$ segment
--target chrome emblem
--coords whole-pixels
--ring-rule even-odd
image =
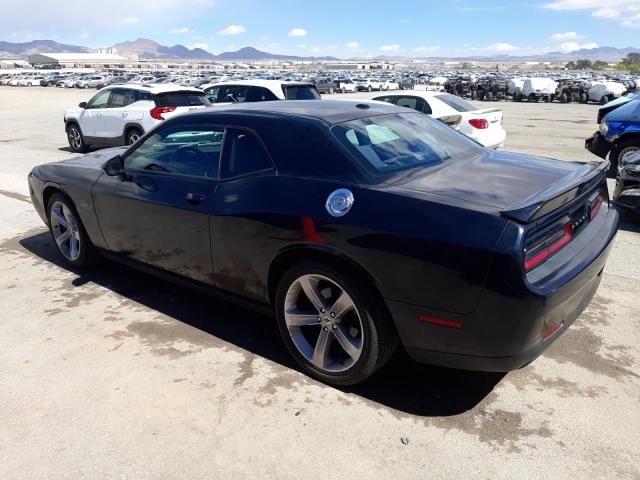
[[[341,217],[347,214],[353,205],[354,199],[352,192],[347,189],[337,189],[328,196],[325,206],[329,214],[335,217]]]

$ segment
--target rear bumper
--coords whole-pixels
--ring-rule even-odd
[[[491,148],[499,148],[503,147],[506,139],[506,131],[501,127],[494,127],[484,130],[475,130],[471,133],[463,132],[476,141],[486,147]]]
[[[484,371],[510,371],[526,366],[544,352],[580,315],[588,305],[595,294],[600,283],[604,267],[612,246],[619,219],[617,212],[608,208],[608,214],[604,216],[592,244],[600,245],[585,268],[559,287],[546,290],[531,288],[528,292],[514,291],[512,296],[505,296],[505,292],[487,292],[474,312],[464,315],[438,312],[414,305],[391,301],[387,302],[406,350],[415,361],[448,367]],[[423,315],[446,321],[446,325],[420,320]]]
[[[613,144],[609,142],[603,137],[601,133],[596,132],[585,141],[585,148],[592,153],[597,156],[605,159],[614,146]]]

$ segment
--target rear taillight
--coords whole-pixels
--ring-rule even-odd
[[[165,106],[161,107],[157,107],[153,108],[150,112],[151,117],[157,120],[164,120],[164,118],[161,114],[172,112],[176,110],[176,106]]]
[[[596,216],[600,210],[605,199],[604,193],[600,193],[595,200],[592,201],[590,205],[590,219],[593,220]]]
[[[477,129],[487,129],[489,126],[489,122],[485,119],[477,118],[479,119],[469,119],[468,122],[470,125]]]
[[[563,248],[572,240],[573,234],[573,224],[569,222],[558,229],[553,231],[545,238],[536,240],[533,244],[525,248],[525,255],[524,268],[528,271],[533,269],[545,262]]]

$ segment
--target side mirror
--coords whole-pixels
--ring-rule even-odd
[[[121,176],[125,175],[124,168],[123,158],[119,155],[110,159],[104,163],[102,167],[105,172],[108,176]]]
[[[80,108],[85,109],[87,106],[87,102],[82,102],[78,105],[79,107]]]

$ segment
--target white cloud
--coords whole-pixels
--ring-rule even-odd
[[[556,33],[554,34],[549,37],[550,40],[556,42],[564,42],[577,39],[582,38],[582,35],[580,35],[575,32],[571,31],[572,32]]]
[[[180,34],[193,33],[193,30],[192,30],[187,27],[183,27],[179,28],[176,28],[169,30],[169,33],[172,34]]]
[[[137,24],[139,20],[137,17],[133,17],[129,16],[123,18],[120,23],[124,25]]]
[[[579,50],[584,49],[593,49],[599,46],[595,43],[590,43],[580,44],[576,42],[564,42],[559,47],[562,52],[568,53]]]
[[[518,49],[518,47],[509,43],[499,42],[501,43],[496,43],[485,48],[489,51],[502,52],[508,52],[513,51]]]
[[[640,18],[637,13],[640,12],[640,0],[607,0],[605,6],[603,1],[599,0],[556,0],[542,5],[545,8],[558,11],[581,11],[579,10],[591,11],[592,17],[607,20],[615,20],[620,21],[621,25],[628,27],[640,26]]]
[[[350,50],[357,50],[360,48],[359,43],[355,41],[350,41],[352,42],[347,43],[346,47]]]
[[[305,29],[301,28],[293,28],[288,34],[289,37],[305,37],[309,34],[308,33]]]
[[[617,9],[613,8],[600,8],[602,9],[595,10],[592,14],[592,16],[597,18],[612,19],[619,17],[620,13],[621,12]]]
[[[218,32],[219,35],[234,36],[246,32],[246,28],[244,27],[245,26],[232,24],[226,27]]]
[[[208,48],[208,44],[204,43],[195,43],[188,48],[193,49],[199,48],[200,49],[207,50]]]
[[[401,49],[400,45],[396,44],[391,44],[389,45],[383,45],[380,47],[380,51],[385,52],[397,52]]]

